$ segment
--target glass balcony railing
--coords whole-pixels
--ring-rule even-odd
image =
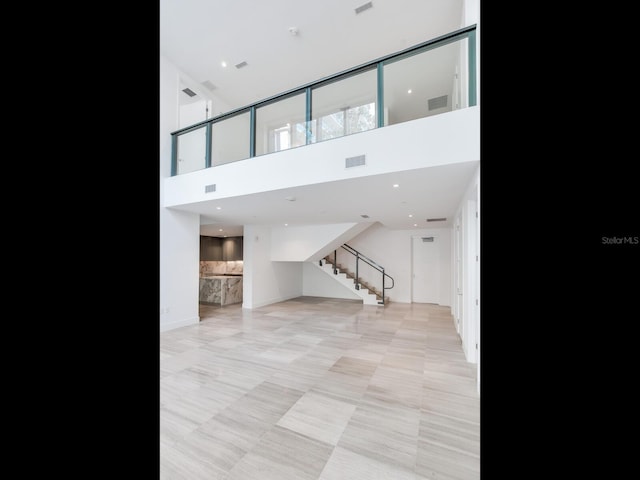
[[[476,26],[474,25],[438,38],[267,99],[232,111],[171,133],[172,137],[172,176],[311,144],[377,128],[409,121],[476,105]]]

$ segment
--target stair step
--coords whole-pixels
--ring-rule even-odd
[[[375,299],[374,304],[385,305],[390,301],[388,296],[385,296],[383,301],[382,292],[375,287],[371,287],[365,282],[356,282],[355,273],[351,272],[341,264],[337,263],[334,266],[333,259],[326,255],[319,264],[319,266],[329,273],[337,272],[336,276],[341,275],[340,279],[348,279],[353,281],[354,289],[361,295],[366,295],[363,298],[365,304],[371,304],[371,296]],[[360,288],[355,288],[358,284]]]

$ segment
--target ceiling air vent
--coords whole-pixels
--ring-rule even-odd
[[[209,193],[217,191],[216,190],[216,184],[205,185],[205,193]]]
[[[362,165],[365,165],[365,155],[361,155],[357,156],[351,157],[345,159],[345,168],[349,168]]]
[[[235,65],[236,68],[239,69],[247,66],[248,65],[246,61],[242,61],[244,62],[241,62]]]
[[[186,88],[182,90],[182,91],[190,97],[192,97],[196,96],[196,93],[191,90],[192,89]]]
[[[425,220],[428,222],[435,222],[446,221],[446,217],[442,217],[444,218],[429,218]]]
[[[370,1],[356,8],[355,11],[356,14],[360,14],[361,12],[366,10],[372,7],[372,2]]]
[[[423,242],[423,243],[434,242],[434,237],[421,237]]]
[[[448,95],[444,95],[442,96],[433,98],[428,100],[428,110],[432,110],[445,107],[447,106]]]
[[[208,80],[205,81],[201,83],[201,84],[209,90],[212,91],[216,89],[217,87]]]
[[[362,213],[361,217],[367,219],[365,218],[370,218],[369,215],[363,214]]]

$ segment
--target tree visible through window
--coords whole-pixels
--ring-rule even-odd
[[[375,101],[356,107],[346,107],[334,112],[315,119],[311,121],[313,135],[310,143],[340,137],[376,128],[376,118]],[[269,137],[270,143],[270,152],[279,151],[306,144],[305,122],[297,122],[292,127],[290,123],[271,129]]]
[[[326,140],[364,131],[375,128],[376,124],[375,111],[375,101],[371,103],[355,107],[346,107],[337,112],[329,114],[319,118],[318,122],[320,126],[317,141]]]

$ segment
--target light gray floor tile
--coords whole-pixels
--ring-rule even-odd
[[[340,447],[336,447],[320,476],[318,480],[415,480],[415,476],[412,469],[404,468],[397,465],[392,465],[345,449]]]
[[[299,399],[277,423],[277,425],[332,445],[336,445],[356,408],[353,404],[337,400],[324,395],[312,392],[308,392]]]
[[[388,304],[383,307],[363,306],[360,301],[311,297],[302,297],[247,311],[237,304],[221,307],[201,306],[199,324],[160,333],[160,446],[162,479],[253,480],[361,480],[476,480],[480,478],[480,400],[477,391],[477,367],[466,361],[449,308],[426,304]]]

